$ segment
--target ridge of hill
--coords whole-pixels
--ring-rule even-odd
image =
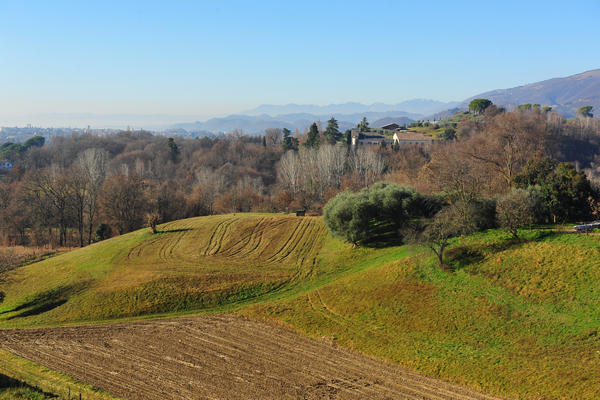
[[[505,89],[500,89],[482,93],[471,97],[461,103],[461,107],[466,108],[470,101],[476,98],[486,98],[501,106],[515,106],[527,103],[553,106],[554,110],[568,117],[573,117],[580,106],[592,105],[596,111],[600,111],[600,69],[597,69],[565,77],[554,78],[521,86]]]

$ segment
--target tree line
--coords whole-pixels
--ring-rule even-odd
[[[533,107],[508,112],[489,103],[485,108],[474,110],[453,128],[454,133],[430,147],[404,146],[399,149],[363,146],[350,146],[333,118],[323,127],[317,122],[303,135],[280,129],[267,130],[263,137],[250,137],[235,131],[223,138],[183,139],[160,136],[141,131],[126,131],[110,135],[75,134],[53,138],[48,144],[37,138],[18,146],[1,145],[16,166],[10,173],[0,173],[0,236],[5,243],[62,246],[85,245],[97,240],[175,219],[219,213],[256,211],[283,212],[301,209],[320,214],[327,202],[345,190],[355,194],[381,180],[411,187],[423,196],[442,196],[447,204],[468,204],[505,195],[515,190],[537,190],[536,196],[544,198],[544,216],[551,222],[585,217],[575,213],[591,201],[578,191],[581,187],[575,180],[586,178],[591,188],[595,187],[600,171],[600,127],[595,119],[587,117],[567,120],[552,112]],[[565,190],[580,194],[567,211],[556,206]],[[516,178],[524,173],[531,173],[527,178]],[[365,120],[360,125],[367,128],[369,122]]]
[[[536,224],[551,224],[591,220],[600,217],[600,188],[596,166],[599,158],[586,158],[586,153],[582,153],[572,162],[561,161],[578,146],[592,147],[597,153],[600,130],[596,122],[584,121],[588,129],[581,134],[581,121],[564,119],[538,107],[522,107],[512,112],[506,112],[484,102],[476,102],[474,113],[479,117],[460,124],[457,137],[437,144],[426,154],[413,153],[413,165],[419,172],[411,174],[395,171],[386,176],[390,183],[379,183],[356,192],[346,191],[338,194],[327,203],[324,209],[325,220],[331,232],[354,245],[374,246],[410,242],[425,243],[436,254],[439,263],[443,264],[445,250],[451,238],[494,227],[503,228],[518,240],[519,229]]]

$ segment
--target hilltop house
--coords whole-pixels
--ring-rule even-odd
[[[394,145],[398,144],[399,146],[411,144],[426,145],[430,145],[434,142],[432,138],[421,133],[406,131],[408,132],[398,132],[394,133],[393,138],[393,143]]]
[[[383,136],[375,134],[362,133],[357,129],[352,129],[351,134],[351,143],[353,146],[362,145],[369,145],[371,146],[380,145],[383,143],[391,145],[393,142],[392,140]]]
[[[14,167],[14,164],[8,161],[4,160],[0,160],[0,170],[4,170],[9,171]]]

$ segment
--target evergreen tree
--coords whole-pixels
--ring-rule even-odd
[[[167,145],[168,145],[171,158],[174,162],[175,162],[180,152],[177,145],[174,140],[173,138],[169,138],[168,141]]]
[[[333,117],[331,117],[324,132],[324,136],[326,141],[330,144],[334,144],[342,138],[342,134],[339,129],[338,121]]]
[[[284,151],[292,150],[297,151],[298,149],[298,139],[292,136],[291,137],[291,132],[288,128],[283,128],[282,133],[283,131],[283,142],[282,146]]]
[[[571,163],[559,163],[549,158],[531,159],[522,172],[513,179],[518,188],[529,189],[533,187],[538,187],[542,198],[542,207],[546,216],[545,221],[553,223],[568,221],[578,221],[587,219],[591,217],[590,198],[595,198],[596,195],[584,172],[578,171]]]
[[[307,135],[307,139],[305,143],[303,144],[307,147],[318,148],[320,143],[320,139],[318,127],[316,123],[313,123],[310,127],[309,131]]]
[[[369,124],[366,118],[367,117],[363,117],[361,121],[357,126],[359,128],[360,132],[365,132],[369,131]]]

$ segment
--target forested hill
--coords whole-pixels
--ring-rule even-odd
[[[476,95],[462,102],[462,107],[466,107],[473,98],[485,98],[490,100],[495,104],[506,106],[513,106],[528,103],[552,106],[554,110],[567,117],[575,116],[578,107],[592,105],[597,113],[600,109],[600,69],[597,69],[566,77],[556,78],[507,89],[500,89]]]

